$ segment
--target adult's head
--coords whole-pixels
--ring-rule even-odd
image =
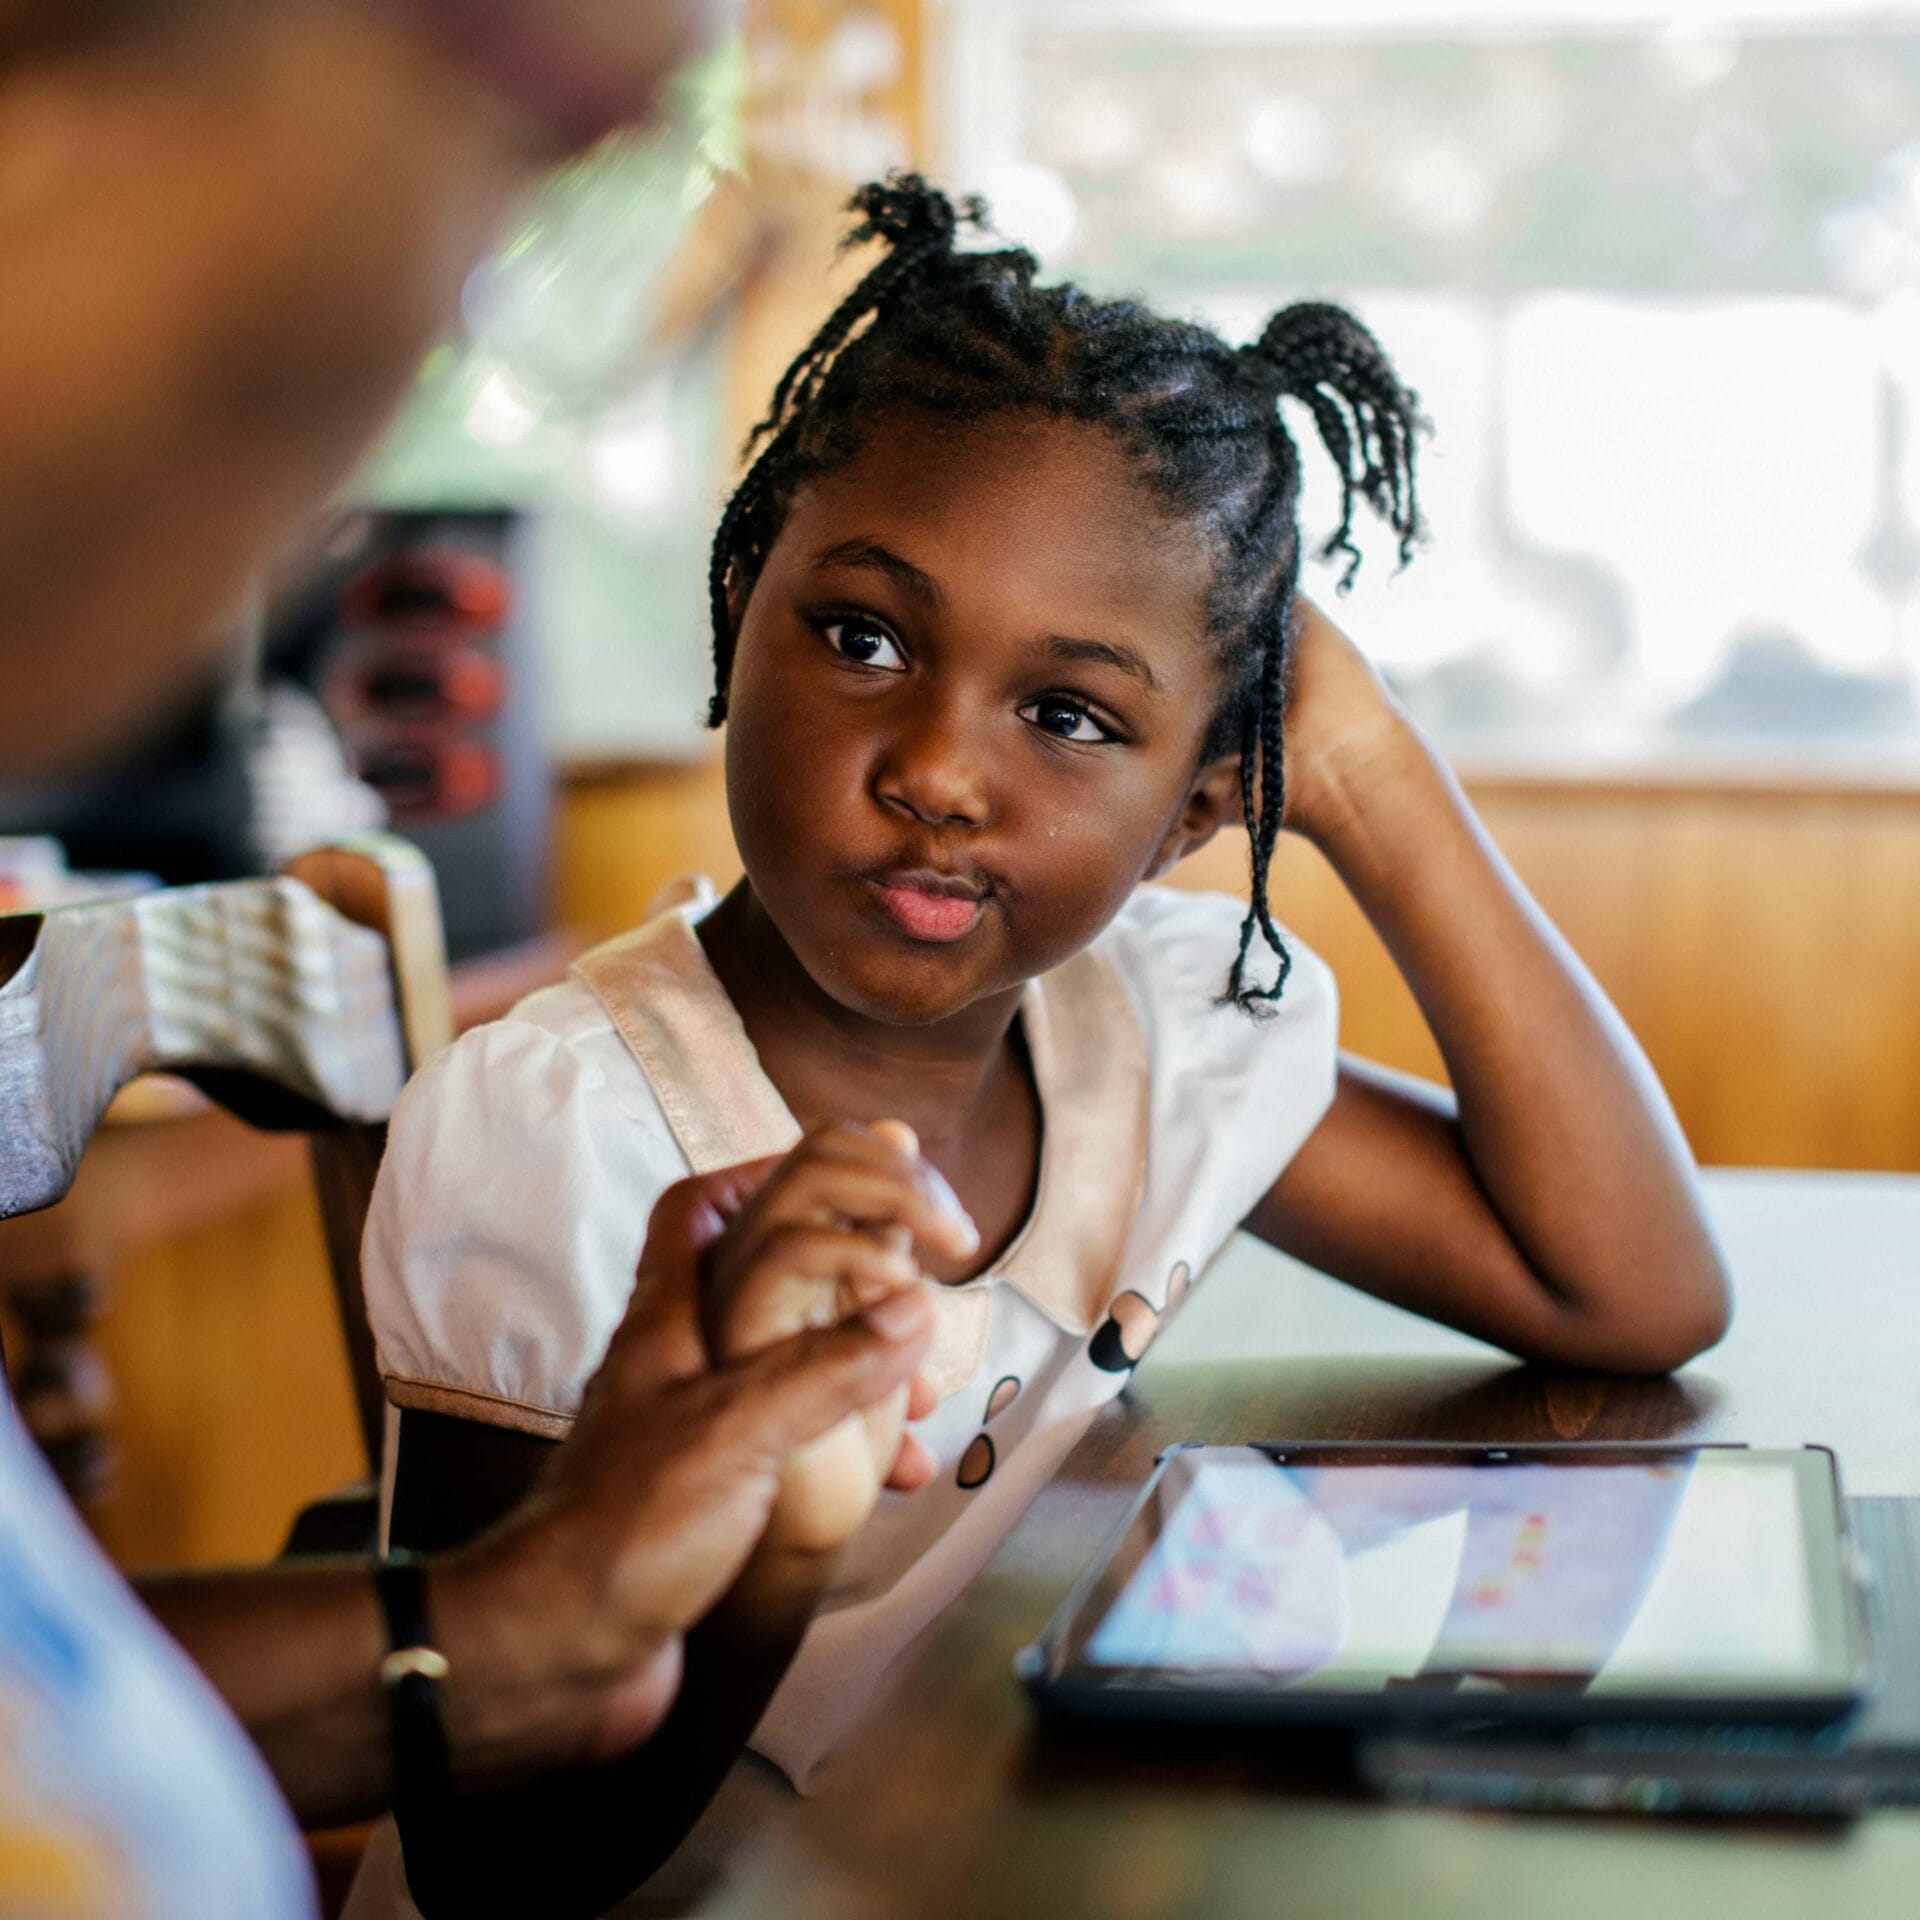
[[[667,78],[728,16],[718,0],[274,0],[0,0],[0,246],[8,263],[0,336],[0,782],[48,776],[127,737],[212,660],[252,577],[352,470],[456,304],[461,284],[531,175],[612,122],[660,112]]]

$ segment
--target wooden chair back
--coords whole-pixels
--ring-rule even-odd
[[[411,1071],[451,1039],[452,1021],[438,903],[431,868],[415,848],[386,835],[302,855],[277,877],[151,892],[42,912],[0,914],[0,1220],[51,1205],[68,1191],[85,1147],[117,1091],[139,1075],[160,1071],[185,1078],[253,1125],[310,1132],[321,1213],[368,1461],[378,1465],[384,1407],[360,1281],[359,1244],[391,1108]]]

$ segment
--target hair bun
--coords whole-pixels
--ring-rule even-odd
[[[1361,368],[1391,377],[1391,368],[1377,340],[1353,314],[1328,302],[1297,302],[1272,315],[1258,339],[1239,349],[1241,355],[1282,392],[1301,396],[1321,384],[1337,384],[1341,377]]]
[[[978,196],[968,196],[958,204],[916,172],[895,171],[882,180],[863,185],[848,202],[848,210],[864,217],[845,237],[844,245],[853,246],[875,238],[884,239],[892,248],[950,247],[961,223],[984,227],[989,216],[985,202]]]
[[[1349,585],[1360,557],[1352,535],[1355,502],[1363,499],[1395,532],[1403,565],[1422,533],[1414,476],[1413,439],[1421,425],[1417,397],[1402,384],[1376,337],[1353,314],[1335,304],[1300,301],[1274,314],[1257,340],[1238,349],[1240,365],[1277,397],[1289,397],[1305,404],[1342,481],[1342,517],[1336,530],[1320,551],[1325,558],[1344,553],[1349,562],[1340,584]]]

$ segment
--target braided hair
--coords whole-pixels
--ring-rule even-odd
[[[895,174],[854,194],[848,247],[879,238],[888,249],[787,368],[743,452],[751,464],[720,516],[708,571],[716,680],[709,723],[724,721],[738,609],[744,605],[802,484],[853,459],[876,417],[901,406],[969,422],[989,412],[1026,409],[1099,426],[1117,437],[1160,502],[1205,533],[1215,556],[1206,620],[1226,685],[1202,761],[1236,750],[1251,851],[1251,896],[1224,997],[1257,1014],[1279,999],[1292,962],[1268,906],[1268,876],[1285,804],[1283,718],[1300,560],[1298,451],[1277,403],[1287,397],[1304,406],[1341,480],[1341,516],[1322,557],[1346,556],[1343,590],[1360,562],[1352,523],[1362,501],[1393,528],[1404,564],[1420,533],[1413,455],[1417,408],[1370,332],[1345,310],[1322,303],[1298,303],[1273,316],[1257,340],[1235,349],[1205,326],[1161,317],[1132,300],[1095,300],[1071,284],[1035,285],[1036,261],[1026,250],[956,251],[960,226],[986,224],[980,200],[952,201],[915,174]],[[1277,961],[1267,985],[1249,981],[1249,953],[1257,932]]]

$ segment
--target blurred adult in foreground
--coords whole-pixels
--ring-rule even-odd
[[[364,451],[517,195],[543,167],[619,124],[653,116],[671,72],[715,30],[714,8],[682,0],[135,0],[0,0],[0,556],[0,779],[23,781],[85,762],[149,719],[198,667],[234,596]],[[310,1911],[311,1886],[284,1807],[200,1676],[212,1680],[305,1824],[344,1821],[388,1804],[410,1765],[477,1783],[522,1777],[633,1746],[658,1727],[677,1690],[681,1641],[748,1564],[793,1451],[900,1389],[927,1344],[931,1311],[913,1286],[723,1367],[710,1364],[699,1331],[700,1266],[754,1190],[752,1169],[672,1188],[653,1215],[634,1298],[570,1438],[532,1498],[478,1546],[377,1589],[365,1566],[184,1575],[143,1582],[144,1599],[201,1671],[196,1675],[98,1554],[0,1402],[0,1908],[11,1913],[278,1917]],[[895,1484],[920,1471],[905,1442]]]

